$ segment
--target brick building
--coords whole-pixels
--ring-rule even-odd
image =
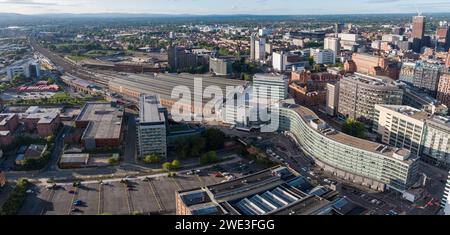
[[[61,119],[59,114],[54,112],[50,112],[52,113],[34,113],[30,114],[23,120],[26,127],[28,131],[33,132],[33,131],[37,131],[38,135],[44,137],[53,135],[58,129],[61,125]]]
[[[354,53],[352,56],[352,60],[356,67],[356,72],[370,75],[375,76],[387,76],[393,79],[398,79],[400,72],[400,67],[396,61],[391,60],[388,58],[376,55],[365,54],[359,53]]]
[[[116,148],[121,145],[122,133],[123,109],[122,111],[108,103],[92,102],[88,102],[83,107],[80,114],[75,121],[76,128],[83,129],[83,134],[81,138],[81,145],[86,149],[90,150],[98,148]]]
[[[14,132],[17,128],[19,125],[19,118],[17,114],[7,113],[4,114],[0,113],[0,131],[7,131]]]
[[[338,76],[328,73],[324,72],[320,73],[312,73],[308,71],[298,71],[292,73],[291,80],[289,87],[289,92],[294,99],[295,99],[297,103],[309,106],[313,106],[324,105],[326,102],[326,88],[328,83],[336,83],[338,80]]]
[[[437,94],[437,100],[441,102],[448,107],[450,107],[450,74],[448,73],[444,73],[446,74],[442,74],[440,77]]]

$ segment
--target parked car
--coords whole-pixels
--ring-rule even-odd
[[[73,203],[74,206],[78,206],[82,205],[82,201],[80,200],[75,200]]]
[[[77,213],[81,212],[81,210],[77,208],[74,208],[70,211],[73,213]]]
[[[30,189],[25,192],[28,194],[33,194],[34,192],[34,191]]]

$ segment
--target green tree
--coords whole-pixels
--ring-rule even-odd
[[[159,163],[161,159],[160,158],[160,157],[155,154],[150,154],[152,155],[145,156],[143,160],[144,163],[149,164]]]
[[[171,163],[171,169],[174,170],[179,169],[181,165],[179,161],[177,160],[173,160]]]
[[[217,153],[215,151],[211,151],[203,155],[202,156],[200,160],[200,163],[203,164],[208,164],[218,162],[219,158],[218,160]]]
[[[224,146],[226,136],[225,135],[221,130],[214,128],[210,128],[212,129],[207,129],[202,135],[205,140],[207,140],[206,143],[206,149],[209,150],[215,150],[222,149]]]
[[[16,185],[16,186],[12,192],[9,197],[0,209],[0,215],[16,215],[22,206],[26,198],[26,192],[29,182],[25,179],[19,179]]]
[[[166,162],[162,164],[162,168],[165,170],[171,170],[172,168],[171,169],[172,164],[170,162]]]
[[[362,138],[362,139],[366,138],[366,129],[363,123],[362,123],[350,118],[348,118],[342,126],[342,132],[346,133],[347,134],[358,138]]]

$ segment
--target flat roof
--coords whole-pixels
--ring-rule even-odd
[[[164,112],[161,112],[162,105],[161,104],[159,98],[159,96],[155,95],[148,95],[142,94],[140,97],[139,107],[139,111],[140,123],[164,123],[165,119]]]
[[[86,164],[89,158],[89,154],[87,153],[74,153],[72,154],[64,154],[61,156],[60,163],[81,163]]]
[[[330,202],[327,200],[314,195],[310,195],[297,201],[296,202],[291,204],[286,207],[281,208],[270,213],[268,214],[273,215],[310,215],[326,206],[330,205]]]
[[[119,86],[142,94],[153,95],[159,95],[161,99],[178,101],[178,99],[173,99],[171,96],[173,89],[177,87],[186,87],[191,91],[193,100],[194,92],[198,92],[194,88],[194,78],[202,78],[202,89],[198,91],[203,94],[204,89],[210,86],[218,86],[222,91],[226,92],[226,88],[229,86],[247,86],[250,82],[234,79],[230,79],[198,75],[184,74],[126,74],[124,75],[116,74],[103,75],[105,78],[110,79],[109,86]],[[203,103],[205,104],[211,100],[208,99],[203,99]]]
[[[399,113],[405,116],[410,117],[414,119],[422,121],[428,118],[429,117],[428,113],[412,107],[404,105],[379,105],[379,106]]]
[[[362,85],[371,86],[390,88],[396,88],[400,89],[393,79],[389,78],[390,77],[372,76],[368,75],[359,73],[355,73],[353,74],[348,74],[341,79],[344,81],[348,81],[355,82]]]
[[[88,121],[89,124],[82,138],[108,139],[114,139],[120,137],[121,128],[122,124],[123,112],[116,108],[112,107],[110,103],[90,102],[85,104],[76,120],[77,121]]]
[[[33,113],[29,114],[26,118],[29,119],[39,119],[38,124],[49,124],[53,122],[59,115],[58,113],[54,112],[47,113],[45,112],[43,113]]]
[[[254,75],[254,79],[258,79],[275,80],[283,80],[287,79],[287,76],[285,75],[275,74],[271,73],[268,73],[264,74],[256,74]]]
[[[18,114],[10,113],[0,113],[0,125],[2,125],[2,126],[7,124],[7,122],[9,122],[13,117],[14,119],[15,114],[16,115]]]

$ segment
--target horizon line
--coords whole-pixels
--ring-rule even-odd
[[[12,14],[26,16],[40,16],[63,15],[100,15],[104,14],[115,15],[146,15],[175,16],[240,16],[238,15],[247,16],[325,16],[348,15],[404,15],[417,14],[417,12],[400,12],[378,13],[323,13],[301,14],[272,14],[250,13],[221,13],[213,14],[191,13],[148,13],[126,12],[95,12],[73,13],[68,12],[54,13],[35,13],[37,14],[28,13],[2,12],[0,14]],[[422,13],[422,15],[433,14],[450,14],[450,11],[444,11],[442,12],[430,12]]]

